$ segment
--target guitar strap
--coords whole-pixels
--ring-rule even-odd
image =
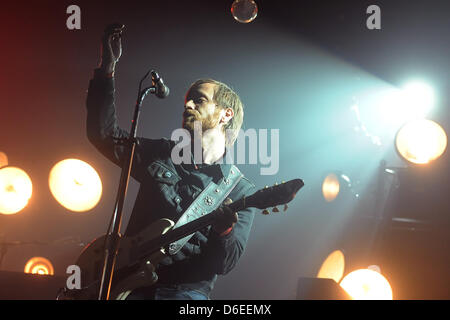
[[[221,179],[218,184],[211,182],[208,185],[193,202],[183,214],[172,229],[174,229],[212,212],[218,208],[231,192],[241,179],[243,175],[235,165],[232,165],[228,176]],[[171,255],[176,254],[189,240],[194,234],[194,233],[172,243],[168,247],[168,253]]]

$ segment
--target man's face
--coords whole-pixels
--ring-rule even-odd
[[[207,130],[215,127],[219,124],[222,110],[213,100],[214,94],[215,84],[211,83],[204,83],[195,87],[191,87],[187,93],[185,100],[185,105],[184,109],[182,127],[190,131],[194,131],[194,121],[201,121],[203,133]]]

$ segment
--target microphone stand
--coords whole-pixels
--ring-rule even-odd
[[[120,228],[122,220],[122,212],[129,181],[135,148],[137,140],[136,139],[137,125],[142,104],[143,101],[148,93],[156,94],[156,88],[153,80],[152,82],[153,86],[146,88],[142,90],[142,83],[148,76],[153,71],[148,71],[145,76],[141,79],[139,86],[138,95],[131,127],[129,138],[120,139],[120,143],[123,143],[128,149],[128,155],[124,160],[121,173],[119,186],[114,210],[108,229],[107,235],[105,241],[104,254],[104,261],[98,298],[100,300],[108,300],[112,281],[115,263],[120,241]]]

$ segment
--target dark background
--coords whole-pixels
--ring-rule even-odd
[[[0,150],[8,155],[9,164],[24,169],[33,180],[33,195],[27,207],[15,216],[0,216],[0,233],[8,241],[54,241],[68,237],[79,238],[84,244],[105,232],[114,204],[120,170],[100,155],[87,140],[85,132],[85,101],[88,82],[98,61],[100,37],[104,26],[117,20],[127,25],[123,40],[124,52],[116,72],[117,113],[122,127],[129,128],[139,80],[150,67],[158,70],[172,91],[165,101],[149,97],[144,103],[138,134],[147,137],[170,137],[172,131],[180,126],[184,95],[190,84],[198,78],[210,76],[235,88],[246,105],[244,128],[280,130],[279,170],[275,176],[260,175],[261,163],[242,165],[242,171],[259,187],[299,177],[307,183],[285,214],[256,217],[246,252],[237,267],[227,277],[219,278],[213,299],[294,299],[298,277],[314,277],[323,260],[333,249],[344,248],[348,254],[346,274],[354,268],[377,264],[391,283],[396,299],[448,299],[448,179],[448,151],[432,166],[413,168],[399,177],[400,186],[381,196],[376,192],[380,176],[378,167],[381,160],[386,160],[388,166],[408,166],[396,154],[392,143],[397,127],[387,123],[370,101],[381,90],[395,88],[410,78],[420,77],[431,83],[438,99],[430,117],[449,131],[449,59],[450,3],[444,1],[258,1],[259,15],[252,23],[240,24],[230,14],[231,1],[131,1],[35,1],[3,3],[0,15],[1,57]],[[56,202],[48,189],[48,171],[60,160],[72,157],[82,159],[96,168],[102,178],[103,196],[97,207],[86,213],[71,213]],[[56,275],[64,275],[66,266],[74,263],[81,249],[79,244],[28,245],[9,247],[1,269],[21,272],[26,261],[33,256],[45,256],[53,262]],[[360,195],[359,201],[351,198],[344,203],[324,204],[319,189],[323,178],[331,170],[340,170],[350,176]],[[354,117],[349,109],[355,98],[360,102],[361,115],[371,133],[382,137],[383,145],[377,148],[364,136],[353,131]],[[81,30],[68,30],[66,9],[71,3],[81,7]],[[366,8],[375,3],[381,8],[381,30],[368,30]],[[124,216],[126,226],[138,187],[136,181],[131,181]],[[427,222],[423,226],[385,223],[398,216]]]

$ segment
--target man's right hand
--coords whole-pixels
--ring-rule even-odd
[[[119,60],[122,54],[122,49],[121,38],[123,30],[125,26],[119,23],[115,23],[109,25],[106,27],[102,38],[101,53],[101,59],[100,68],[107,74],[113,74],[115,70],[115,65]]]

